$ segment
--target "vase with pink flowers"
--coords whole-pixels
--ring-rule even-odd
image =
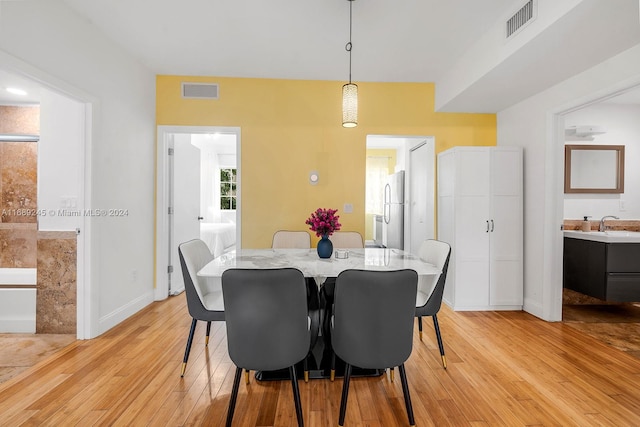
[[[340,230],[339,215],[336,215],[338,209],[330,209],[318,208],[316,211],[312,212],[310,217],[305,222],[305,224],[309,225],[311,230],[315,232],[317,236],[322,238],[317,245],[317,253],[320,258],[330,258],[333,252],[333,247],[332,243],[329,239],[329,236],[334,232]]]

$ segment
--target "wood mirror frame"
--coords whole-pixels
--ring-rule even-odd
[[[624,161],[625,145],[565,145],[565,168],[564,193],[624,193]],[[604,151],[612,151],[615,155],[615,159],[610,161],[608,165],[601,164],[596,166],[611,168],[609,174],[614,176],[615,184],[611,186],[582,186],[576,183],[574,175],[572,183],[572,159],[574,162],[576,157],[575,153],[583,151],[587,152]],[[593,164],[588,167],[594,167]]]

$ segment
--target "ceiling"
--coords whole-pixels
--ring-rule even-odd
[[[157,74],[247,77],[346,81],[349,76],[349,56],[344,47],[349,38],[349,5],[353,7],[353,24],[352,77],[354,81],[401,82],[439,82],[447,77],[456,63],[478,39],[521,7],[526,0],[358,0],[351,2],[344,0],[152,0],[62,0],[88,23],[96,27]],[[575,19],[575,29],[568,27],[574,23],[566,19],[545,37],[539,37],[531,43],[530,56],[524,48],[479,78],[442,111],[495,112],[514,103],[514,94],[523,99],[574,74],[577,61],[582,68],[602,61],[608,50],[598,50],[579,30],[598,28],[593,33],[601,39],[614,32],[606,28],[627,27],[614,12],[604,23],[602,6],[628,16],[631,5],[638,9],[636,0],[615,0],[626,7],[612,8],[598,0],[584,0],[583,14]],[[38,86],[23,80],[22,85],[27,86],[30,97],[10,98],[0,89],[0,102],[21,103],[38,101]],[[0,88],[20,83],[19,78],[0,71]],[[622,35],[615,41],[620,44],[610,55],[624,49]],[[557,65],[535,68],[531,65],[545,61]],[[624,43],[638,43],[627,39],[637,35],[624,36]],[[583,46],[576,46],[577,40],[584,40]]]
[[[345,48],[349,35],[349,5],[353,6],[352,61],[353,79],[359,81],[413,82],[434,82],[441,76],[464,50],[503,15],[523,0],[468,0],[358,0],[351,2],[344,0],[153,0],[63,0],[70,6],[136,56],[157,74],[202,75],[319,80],[344,80],[348,78],[348,55]]]

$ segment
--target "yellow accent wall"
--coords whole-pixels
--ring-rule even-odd
[[[273,233],[279,229],[306,230],[304,222],[312,211],[320,207],[338,209],[343,230],[355,230],[365,235],[365,183],[366,135],[414,136],[414,135],[435,136],[436,153],[458,145],[496,145],[496,114],[437,113],[433,111],[435,87],[433,83],[387,83],[359,82],[359,114],[357,127],[349,129],[341,127],[341,88],[344,82],[295,80],[172,76],[157,76],[156,125],[193,126],[229,126],[241,128],[241,196],[242,248],[270,248]],[[181,82],[204,82],[219,83],[219,100],[182,99]],[[320,181],[315,187],[309,184],[308,175],[311,170],[319,171]],[[353,214],[342,213],[344,203],[353,204]],[[314,245],[318,238],[311,234]]]

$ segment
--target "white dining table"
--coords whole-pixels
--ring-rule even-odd
[[[314,278],[317,285],[321,286],[328,277],[337,277],[340,272],[349,269],[355,269],[381,271],[388,271],[404,269],[411,269],[417,272],[418,276],[430,276],[440,274],[440,269],[434,265],[426,262],[411,253],[399,249],[379,248],[361,248],[341,250],[337,255],[346,255],[346,258],[337,258],[335,252],[332,257],[325,259],[319,258],[316,248],[310,249],[243,249],[230,251],[217,257],[204,266],[197,274],[201,276],[220,278],[225,270],[233,268],[263,269],[292,267],[300,270],[306,278]]]
[[[338,255],[347,258],[337,258],[335,253],[331,258],[323,259],[319,258],[316,249],[243,249],[230,251],[215,258],[203,267],[197,274],[220,282],[225,270],[237,268],[252,269],[295,268],[300,270],[307,279],[307,286],[310,323],[312,334],[310,352],[311,357],[307,357],[310,378],[330,378],[330,359],[332,355],[328,315],[331,311],[332,298],[323,286],[327,278],[335,278],[343,271],[350,269],[377,271],[389,271],[405,269],[411,269],[417,272],[419,280],[423,280],[433,288],[436,280],[427,280],[441,272],[439,268],[422,260],[418,257],[402,250],[383,248],[363,248],[339,250]],[[256,371],[256,379],[261,381],[276,379],[280,380],[288,378],[288,371]],[[356,368],[354,376],[380,376],[385,370]],[[340,376],[344,363],[338,360],[337,375]]]

